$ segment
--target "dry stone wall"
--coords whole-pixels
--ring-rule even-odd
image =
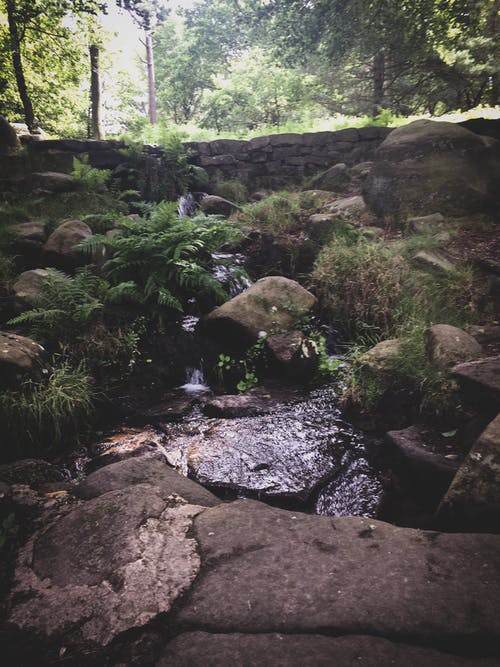
[[[379,127],[366,127],[357,129],[351,128],[337,131],[299,134],[281,134],[258,137],[250,140],[218,140],[207,142],[190,142],[185,144],[191,163],[204,168],[208,173],[211,181],[231,179],[238,179],[251,187],[268,186],[272,187],[301,182],[305,178],[329,167],[336,163],[343,162],[349,165],[371,159],[375,150],[390,132],[391,128]]]

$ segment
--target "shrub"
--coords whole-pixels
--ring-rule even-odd
[[[322,250],[316,263],[313,275],[323,312],[338,326],[347,338],[354,339],[370,334],[374,337],[388,337],[394,326],[394,313],[401,294],[408,267],[401,255],[393,248],[359,239],[341,237],[337,234],[332,242]]]
[[[218,181],[214,184],[213,189],[214,194],[215,194],[237,204],[241,204],[247,201],[248,197],[248,189],[242,182],[236,179],[224,180]]]
[[[33,456],[44,456],[58,450],[65,444],[74,444],[80,432],[90,424],[94,411],[96,396],[89,377],[83,365],[73,368],[66,361],[53,369],[45,382],[35,383],[27,380],[19,391],[7,391],[0,394],[0,421],[5,447],[1,453],[2,460],[10,460]]]
[[[262,227],[276,233],[286,232],[298,222],[299,218],[300,206],[297,198],[289,193],[285,192],[280,192],[272,195],[258,202],[244,206],[242,213],[238,214],[237,219],[241,224],[248,224],[258,227]]]
[[[226,243],[236,240],[240,235],[238,230],[217,217],[200,215],[190,218],[178,218],[176,214],[176,204],[164,202],[153,208],[149,219],[145,218],[123,220],[120,225],[122,234],[114,238],[102,236],[89,237],[80,247],[92,252],[96,245],[102,244],[112,250],[112,257],[103,265],[103,271],[110,281],[118,287],[121,281],[126,285],[135,285],[137,298],[148,308],[148,312],[160,322],[168,311],[182,312],[191,297],[207,298],[220,302],[227,298],[227,294],[211,271],[215,262],[211,255]]]

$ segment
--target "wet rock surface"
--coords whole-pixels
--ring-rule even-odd
[[[466,658],[430,649],[392,642],[382,638],[357,635],[341,637],[328,637],[317,634],[301,635],[271,633],[263,634],[215,634],[204,632],[186,632],[169,643],[155,667],[219,667],[223,665],[236,665],[240,667],[253,667],[257,665],[264,667],[328,667],[360,664],[364,667],[393,667],[398,665],[416,667],[495,667],[499,662],[493,658]]]
[[[467,647],[480,655],[486,648],[498,650],[500,639],[499,593],[500,586],[499,535],[446,534],[401,528],[370,519],[354,517],[316,517],[275,509],[250,500],[241,500],[207,510],[194,521],[194,531],[201,550],[202,571],[178,617],[178,622],[194,630],[202,629],[217,633],[302,633],[367,634],[436,647]],[[215,605],[214,600],[225,601]]]
[[[313,390],[305,399],[277,406],[272,413],[254,417],[244,417],[237,420],[195,417],[183,424],[163,425],[168,441],[165,445],[168,461],[193,479],[212,488],[230,489],[262,497],[290,496],[305,500],[321,485],[335,478],[338,483],[354,460],[364,460],[363,474],[375,482],[377,475],[366,460],[367,452],[360,436],[340,418],[335,390],[331,387]],[[355,512],[346,502],[343,513]]]

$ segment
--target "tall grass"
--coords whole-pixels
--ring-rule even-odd
[[[78,441],[78,436],[91,422],[94,412],[96,392],[83,365],[73,369],[66,361],[52,370],[45,382],[36,383],[32,381],[25,382],[19,391],[5,391],[0,394],[0,424],[3,445],[0,451],[0,459],[9,460],[32,456],[44,456],[58,451],[65,445],[71,445]]]

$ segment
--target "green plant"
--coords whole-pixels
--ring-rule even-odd
[[[9,325],[25,327],[32,336],[42,341],[47,348],[60,353],[77,364],[83,358],[90,373],[105,385],[111,377],[117,376],[122,379],[131,371],[139,353],[139,343],[144,331],[144,325],[140,318],[133,319],[128,312],[126,322],[119,322],[120,318],[114,315],[114,309],[124,301],[129,302],[137,297],[135,284],[131,282],[112,286],[105,280],[93,274],[90,268],[84,268],[71,277],[54,269],[49,269],[40,294],[33,298],[33,308],[10,320]]]
[[[62,361],[59,365],[53,368],[44,382],[26,381],[18,391],[5,391],[0,394],[0,426],[4,435],[4,448],[0,455],[5,461],[31,456],[42,456],[61,448],[66,443],[74,444],[82,430],[90,424],[97,395],[83,363],[74,369],[67,361]]]
[[[79,189],[89,192],[105,192],[107,188],[107,183],[110,177],[111,171],[104,169],[99,169],[95,168],[90,165],[88,156],[85,156],[81,159],[73,157],[73,168],[72,175]]]
[[[299,220],[300,205],[297,196],[288,192],[278,192],[257,202],[252,204],[245,205],[242,212],[238,214],[236,219],[242,224],[249,224],[253,226],[266,228],[276,233],[289,231]]]
[[[247,201],[248,197],[248,190],[245,184],[237,179],[231,179],[227,180],[221,180],[216,182],[213,187],[213,193],[235,203],[241,204]]]
[[[121,235],[114,238],[102,236],[89,237],[80,247],[90,252],[102,244],[112,251],[112,257],[103,265],[103,270],[108,279],[118,287],[121,281],[136,285],[136,295],[158,321],[162,321],[167,311],[183,312],[184,306],[193,295],[220,302],[226,299],[227,295],[211,271],[214,264],[212,254],[224,244],[239,237],[239,231],[216,216],[197,215],[191,218],[177,218],[175,204],[164,202],[153,208],[149,218],[127,219],[120,223]]]
[[[317,374],[320,379],[327,379],[337,372],[342,364],[342,360],[338,358],[333,358],[328,355],[326,349],[326,338],[314,332],[307,337],[314,345],[318,359],[318,369]]]
[[[90,268],[86,267],[77,272],[74,276],[69,276],[55,269],[47,269],[48,274],[39,293],[31,299],[35,307],[8,321],[11,326],[27,326],[30,333],[37,338],[62,344],[71,343],[79,338],[97,322],[102,319],[102,315],[105,304],[117,302],[135,294],[135,285],[130,282],[112,286],[105,280],[93,274]]]
[[[243,393],[257,385],[259,381],[253,363],[256,358],[249,355],[242,359],[236,359],[224,353],[220,353],[217,360],[215,370],[216,377],[219,385],[230,390],[235,386],[239,393]]]

